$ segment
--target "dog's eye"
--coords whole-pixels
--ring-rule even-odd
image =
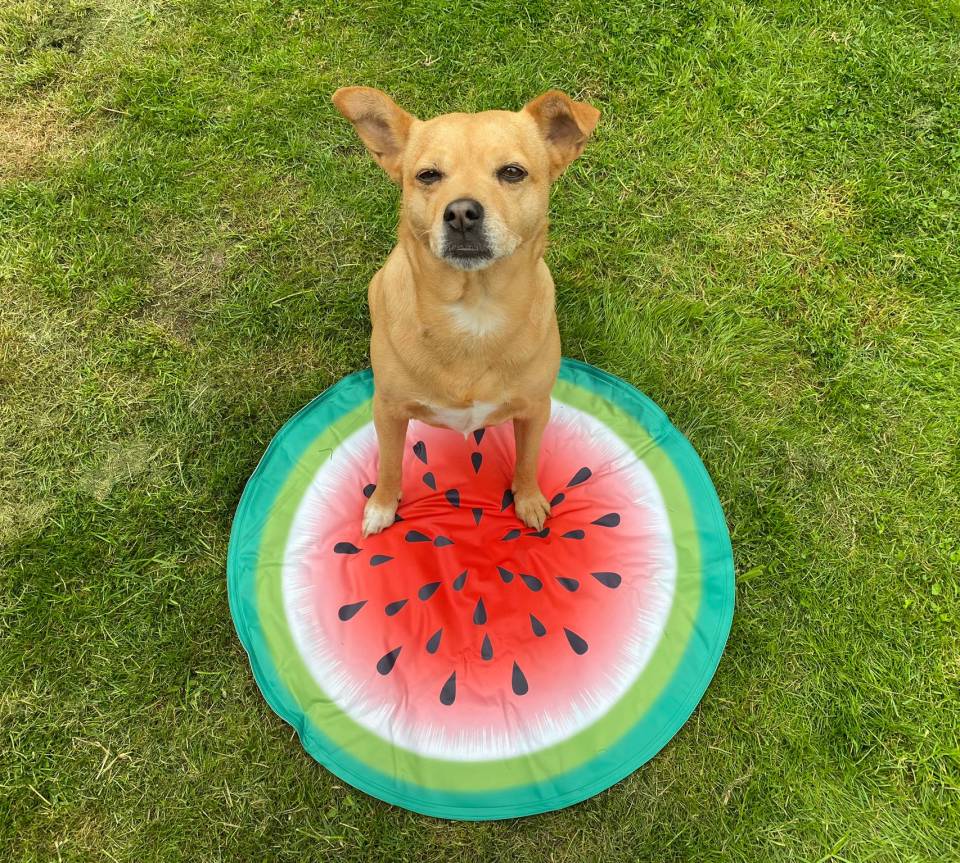
[[[443,177],[440,171],[436,169],[425,169],[417,172],[416,176],[417,180],[425,185],[430,185],[439,181]]]
[[[498,171],[498,177],[507,182],[515,183],[524,179],[527,175],[527,171],[518,165],[511,164],[503,167]]]

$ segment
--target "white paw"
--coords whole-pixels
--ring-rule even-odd
[[[386,506],[370,500],[365,504],[362,526],[362,535],[366,537],[377,534],[394,523],[397,505]]]

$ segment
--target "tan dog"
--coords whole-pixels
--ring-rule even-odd
[[[374,420],[379,446],[377,487],[364,508],[363,535],[376,534],[393,523],[401,490],[401,465],[408,422],[412,418],[465,433],[513,419],[516,447],[513,489],[516,514],[528,527],[540,530],[551,509],[536,481],[541,436],[550,414],[550,395],[558,372],[560,351],[552,277],[543,259],[547,239],[549,186],[582,150],[599,117],[599,111],[558,91],[546,92],[517,112],[452,113],[421,122],[400,108],[385,94],[372,88],[350,87],[337,90],[332,99],[377,161],[404,192],[397,245],[371,281],[368,294],[372,323],[371,359],[375,381]]]

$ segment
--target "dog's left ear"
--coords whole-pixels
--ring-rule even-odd
[[[402,178],[402,159],[410,129],[416,118],[397,106],[389,96],[377,89],[365,87],[345,87],[337,90],[332,97],[333,104],[353,125],[359,137],[373,156],[394,182],[400,183]]]
[[[600,112],[590,104],[575,101],[561,91],[551,90],[541,95],[527,104],[523,110],[533,117],[547,145],[551,163],[551,179],[556,179],[563,171],[582,151],[588,138],[599,120]]]

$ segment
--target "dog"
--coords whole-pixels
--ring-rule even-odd
[[[363,511],[362,534],[369,537],[393,524],[401,492],[402,460],[408,422],[415,419],[464,433],[512,420],[516,449],[512,489],[516,515],[529,528],[541,530],[551,509],[538,484],[537,473],[541,437],[550,415],[550,396],[559,370],[560,346],[552,276],[543,258],[547,242],[549,186],[581,152],[599,119],[600,111],[557,90],[546,92],[517,111],[490,110],[478,113],[449,113],[422,122],[402,109],[382,91],[365,87],[344,87],[333,93],[333,104],[349,120],[368,151],[403,192],[397,244],[369,284],[368,299],[372,323],[371,358],[374,380],[373,415],[379,450],[377,484]]]

